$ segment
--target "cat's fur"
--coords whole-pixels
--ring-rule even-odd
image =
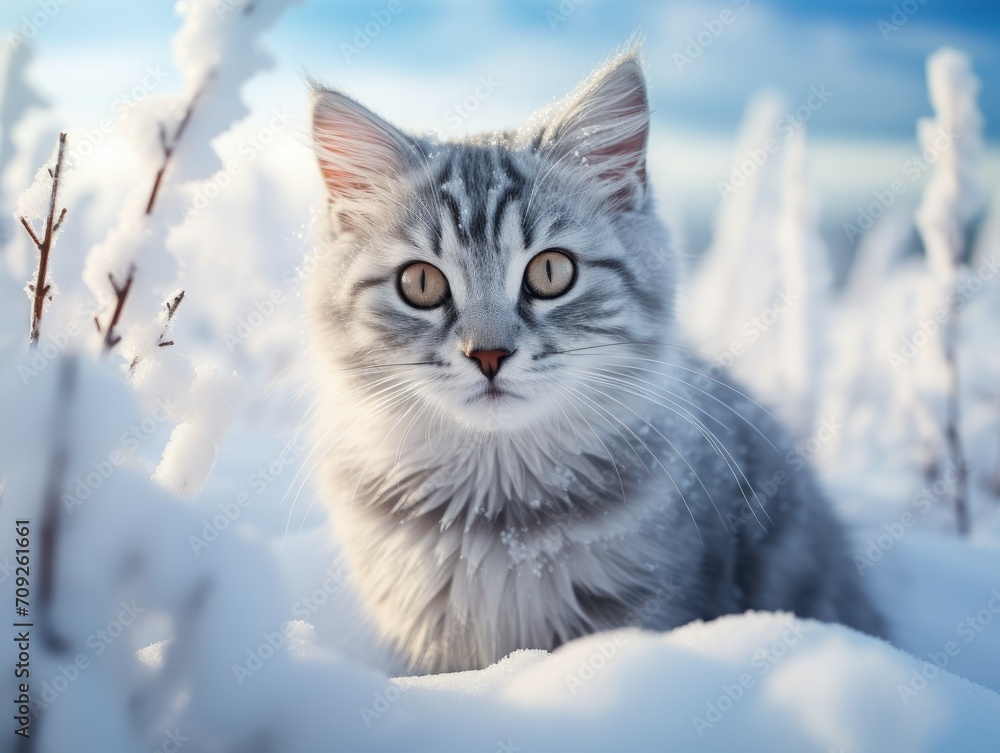
[[[520,131],[451,142],[407,136],[339,92],[314,91],[314,138],[329,196],[328,228],[317,252],[320,267],[309,282],[308,303],[322,374],[315,441],[325,488],[357,591],[378,630],[421,672],[481,668],[520,648],[551,648],[582,634],[632,623],[659,630],[748,609],[784,610],[881,634],[883,623],[864,592],[848,554],[844,530],[786,435],[766,411],[730,383],[713,377],[694,353],[677,345],[673,328],[675,261],[664,226],[654,213],[644,167],[649,112],[644,79],[633,50],[601,67],[560,106]],[[525,266],[536,253],[552,247],[567,249],[577,258],[578,279],[566,295],[552,300],[532,300],[522,288]],[[453,299],[437,309],[416,309],[401,300],[398,270],[416,259],[435,265],[447,276]],[[466,353],[491,347],[514,351],[491,383]]]

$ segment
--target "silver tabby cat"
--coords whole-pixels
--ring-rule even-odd
[[[341,92],[316,89],[313,106],[314,145],[328,193],[327,222],[306,296],[322,377],[314,436],[325,488],[356,591],[381,636],[395,645],[416,673],[483,668],[519,648],[551,649],[582,634],[627,625],[664,629],[747,609],[785,610],[879,634],[884,630],[847,553],[845,533],[808,469],[770,415],[734,385],[713,376],[693,352],[677,345],[673,320],[677,262],[664,226],[654,214],[644,162],[650,115],[643,74],[633,50],[602,66],[562,103],[520,130],[449,142],[404,134]]]

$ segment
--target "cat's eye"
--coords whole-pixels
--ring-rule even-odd
[[[448,298],[450,294],[449,286],[446,278],[440,270],[432,265],[422,262],[415,262],[408,265],[401,270],[398,280],[398,289],[401,296],[411,306],[424,309],[434,308],[443,304]]]
[[[565,252],[554,249],[549,249],[538,254],[528,263],[524,277],[524,284],[528,293],[537,298],[544,299],[555,298],[564,294],[571,288],[576,278],[576,265],[573,259]]]

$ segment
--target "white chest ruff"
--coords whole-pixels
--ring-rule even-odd
[[[423,479],[413,468],[387,467],[384,478],[411,478],[412,489],[397,490],[396,499],[424,498],[428,513],[407,518],[387,515],[384,507],[360,501],[337,506],[336,522],[360,594],[383,637],[402,647],[413,659],[414,668],[425,672],[485,665],[520,647],[551,649],[566,640],[602,627],[581,601],[581,595],[640,593],[651,576],[662,575],[664,553],[655,534],[663,516],[662,502],[649,493],[609,507],[603,515],[590,517],[558,516],[539,525],[517,525],[503,512],[504,506],[543,512],[547,499],[561,490],[536,487],[531,463],[497,454],[495,460],[465,457],[454,472]],[[569,482],[550,470],[547,478],[558,484]],[[582,474],[581,466],[563,466],[566,474]]]

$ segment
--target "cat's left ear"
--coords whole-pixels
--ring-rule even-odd
[[[596,71],[571,95],[563,109],[542,132],[539,148],[567,166],[577,164],[593,170],[599,183],[607,192],[614,206],[625,211],[639,208],[646,194],[646,153],[650,116],[645,78],[637,59],[637,51],[632,51],[617,58]]]

